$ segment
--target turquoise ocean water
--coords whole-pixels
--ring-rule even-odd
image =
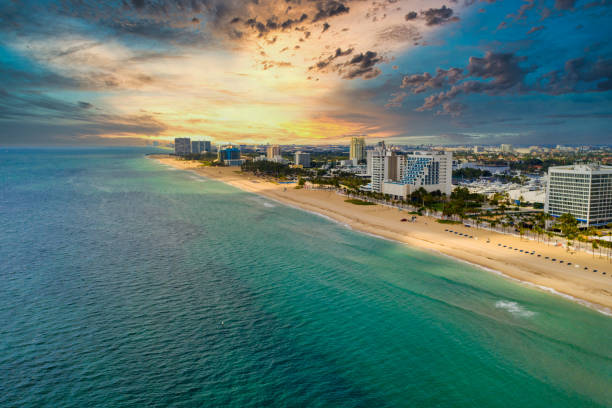
[[[145,157],[143,149],[1,149],[0,154],[0,407],[138,407],[142,406],[207,407],[311,406],[316,407],[612,407],[612,318],[553,295],[532,289],[471,266],[353,231],[327,220],[183,171],[173,171]]]

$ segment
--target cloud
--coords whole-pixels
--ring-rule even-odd
[[[487,52],[484,57],[470,57],[466,68],[455,67],[446,70],[438,68],[434,76],[428,73],[408,75],[403,78],[401,87],[411,89],[413,93],[422,93],[429,90],[445,88],[451,86],[449,90],[428,96],[421,107],[417,108],[417,111],[424,111],[432,109],[439,105],[443,105],[443,113],[451,113],[457,115],[465,108],[448,102],[461,94],[482,93],[491,95],[514,91],[519,92],[525,89],[525,75],[534,68],[523,68],[520,64],[526,59],[510,53],[499,53]]]
[[[369,51],[355,55],[350,59],[344,62],[334,63],[336,59],[348,56],[353,53],[353,49],[349,48],[343,51],[341,48],[337,48],[335,52],[325,58],[321,59],[315,64],[309,67],[309,71],[313,71],[326,72],[330,71],[337,72],[345,79],[354,79],[360,77],[364,79],[372,79],[378,76],[382,72],[374,66],[383,61],[383,58],[373,51]]]
[[[91,143],[100,143],[100,137],[106,136],[119,137],[138,137],[144,134],[153,136],[163,132],[168,126],[148,114],[128,115],[107,114],[92,111],[93,105],[87,102],[80,101],[72,103],[42,94],[31,94],[21,95],[0,90],[0,118],[4,132],[0,132],[0,144],[8,145],[19,144],[68,144],[81,143],[85,139]],[[135,140],[131,139],[132,145]]]
[[[438,89],[448,85],[449,84],[454,84],[462,79],[463,69],[459,68],[453,68],[446,70],[438,68],[434,77],[428,73],[410,75],[403,78],[402,81],[401,88],[411,88],[414,94],[416,94],[424,92],[430,89]]]
[[[454,116],[459,115],[466,107],[454,104],[453,100],[461,94],[480,94],[495,95],[517,93],[541,93],[555,95],[573,93],[605,92],[612,90],[612,59],[602,59],[592,60],[586,57],[571,59],[566,62],[563,70],[556,70],[540,75],[533,83],[527,83],[526,76],[536,70],[535,66],[523,67],[526,58],[510,53],[499,53],[487,52],[484,57],[470,57],[466,68],[451,68],[447,70],[438,68],[435,75],[427,73],[407,75],[402,78],[401,88],[410,89],[415,95],[433,90],[447,89],[427,96],[417,111],[428,111],[440,105],[444,108],[437,113],[448,113]]]
[[[314,65],[313,65],[308,68],[309,71],[321,71],[325,72],[326,70],[335,59],[342,57],[348,56],[353,52],[353,48],[348,48],[343,51],[341,48],[337,48],[334,53],[325,58],[320,60]],[[341,64],[340,64],[335,67],[336,70],[340,68]]]
[[[427,10],[421,12],[421,14],[424,18],[428,26],[438,25],[453,21],[459,21],[458,17],[453,17],[453,10],[444,5],[440,8],[431,8]]]
[[[574,8],[574,7],[576,0],[555,0],[555,8],[561,10],[566,10]]]
[[[383,60],[382,57],[378,56],[376,52],[368,51],[367,52],[356,55],[349,61],[345,63],[341,72],[343,73],[343,78],[352,79],[359,77],[366,79],[373,79],[381,73],[380,69],[374,67],[375,65]]]
[[[409,95],[405,92],[399,92],[391,94],[392,98],[385,104],[385,108],[401,107],[404,99]]]
[[[411,11],[405,15],[405,19],[406,21],[415,20],[418,16],[417,12],[413,11]]]
[[[442,110],[437,112],[436,115],[441,115],[446,114],[451,116],[452,117],[456,117],[460,116],[467,106],[466,105],[459,102],[446,102],[442,104]]]
[[[602,92],[612,90],[612,59],[599,59],[593,61],[586,57],[571,59],[566,62],[563,70],[558,70],[552,71],[543,75],[538,78],[538,89],[543,92],[550,93],[555,95],[569,93],[598,92]]]
[[[349,12],[349,8],[343,3],[339,1],[331,0],[326,1],[321,1],[317,3],[317,7],[318,11],[313,18],[313,22],[315,22],[328,18],[344,14]]]
[[[459,17],[453,16],[454,10],[444,5],[439,8],[429,8],[429,9],[420,11],[420,15],[415,11],[411,11],[407,13],[404,17],[405,21],[414,21],[420,18],[424,20],[427,26],[433,26],[445,24],[445,23],[459,21]]]
[[[542,26],[535,26],[537,27],[532,27],[527,33],[527,34],[531,34],[538,31],[542,30],[546,27]]]
[[[413,42],[419,41],[423,38],[418,29],[412,26],[403,24],[389,26],[381,30],[377,34],[377,38],[382,41],[389,42],[393,42],[404,43],[408,41]]]

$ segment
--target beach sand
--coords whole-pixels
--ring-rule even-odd
[[[612,264],[606,259],[582,252],[569,252],[562,248],[527,239],[485,230],[456,225],[438,223],[434,218],[418,216],[416,222],[400,222],[402,218],[412,218],[407,212],[381,205],[357,205],[345,202],[346,197],[331,191],[295,189],[295,185],[285,185],[244,173],[237,167],[202,167],[199,162],[179,160],[169,155],[148,155],[166,165],[176,168],[194,171],[204,176],[224,182],[240,189],[262,195],[287,204],[327,216],[356,230],[405,243],[411,246],[441,253],[502,274],[510,278],[565,296],[612,315]],[[474,236],[470,239],[444,230],[452,230]],[[535,251],[535,256],[513,250]],[[545,260],[546,256],[557,261]]]

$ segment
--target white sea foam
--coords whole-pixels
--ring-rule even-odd
[[[204,178],[197,175],[193,175],[189,177],[191,179],[198,182],[205,182],[208,181]]]
[[[512,314],[516,316],[523,317],[533,317],[536,313],[527,309],[516,302],[512,301],[500,300],[495,303],[496,308],[505,310]]]
[[[264,202],[263,204],[265,207],[272,208],[277,207],[273,204],[268,202]]]

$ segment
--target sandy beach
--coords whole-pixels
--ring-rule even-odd
[[[169,155],[153,155],[148,157],[175,168],[194,171],[201,175],[221,181],[243,190],[259,194],[290,205],[327,216],[354,229],[405,243],[411,246],[444,254],[502,274],[509,278],[571,298],[612,316],[612,265],[605,259],[582,252],[567,252],[565,248],[551,246],[544,243],[481,229],[469,228],[462,225],[440,224],[434,218],[419,216],[415,222],[401,222],[401,218],[411,218],[406,212],[380,205],[362,206],[345,202],[346,197],[330,191],[295,189],[293,185],[282,185],[242,172],[236,167],[202,167],[199,162],[178,160]],[[467,234],[474,238],[462,236],[453,232]]]

